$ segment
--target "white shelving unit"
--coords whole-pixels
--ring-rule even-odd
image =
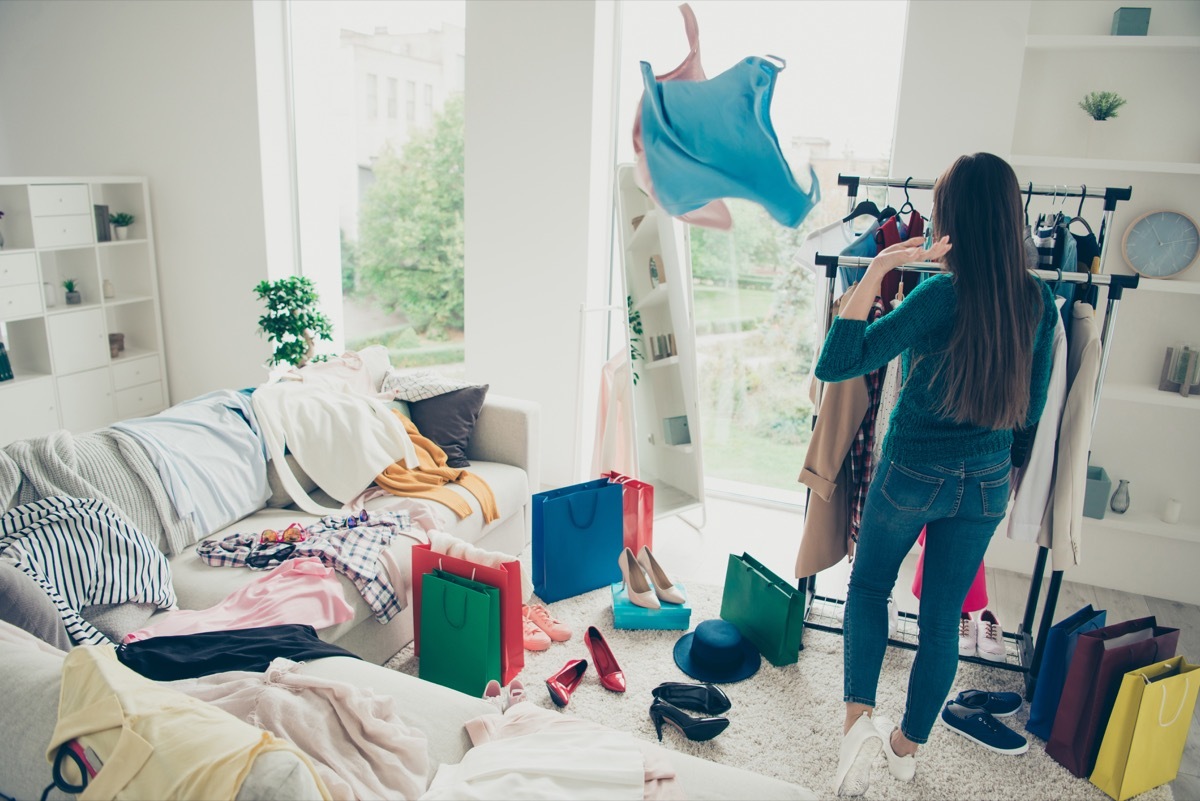
[[[8,350],[15,380],[0,383],[0,445],[63,428],[76,433],[102,427],[124,418],[152,414],[168,406],[168,396],[148,181],[138,177],[0,178],[0,207],[6,214],[0,225],[6,244],[0,251],[0,335]],[[126,240],[98,242],[95,205],[108,206],[110,213],[127,212],[135,216]],[[80,304],[67,305],[63,281],[73,279],[83,299]],[[124,334],[124,349],[113,357],[109,335]],[[111,286],[112,297],[105,297],[105,284]]]
[[[643,333],[638,349],[643,358],[633,362],[633,371],[640,377],[631,391],[640,478],[655,486],[655,517],[664,517],[704,507],[704,483],[700,431],[694,321],[691,296],[692,280],[687,226],[658,209],[650,198],[635,185],[632,165],[624,164],[617,168],[616,205],[622,252],[621,280],[623,291],[641,317]],[[668,442],[667,419],[685,417],[691,442]],[[673,335],[676,353],[654,360],[651,338],[657,335]],[[659,283],[653,284],[649,265],[652,257],[656,260]]]
[[[1071,2],[1049,2],[1030,15],[1010,160],[1022,181],[1069,180],[1090,185],[1132,185],[1132,200],[1119,204],[1109,237],[1105,271],[1132,273],[1122,256],[1121,241],[1131,222],[1150,210],[1174,209],[1200,220],[1200,113],[1195,104],[1179,109],[1178,98],[1195,94],[1194,79],[1200,72],[1200,17],[1151,2],[1151,30],[1173,35],[1125,36],[1092,35],[1106,29],[1113,9]],[[1165,349],[1182,341],[1200,347],[1200,333],[1193,322],[1200,313],[1200,266],[1170,280],[1142,279],[1137,290],[1126,294],[1120,310],[1120,333],[1113,345],[1092,443],[1091,462],[1104,467],[1113,480],[1129,479],[1133,502],[1127,514],[1084,519],[1087,530],[1134,537],[1138,535],[1200,543],[1200,501],[1194,499],[1193,478],[1200,466],[1199,398],[1186,398],[1156,389]],[[1093,89],[1115,91],[1129,101],[1098,143],[1088,140],[1087,125],[1093,125],[1076,103]],[[1158,519],[1168,496],[1183,500],[1183,520],[1173,526]],[[1090,200],[1083,213],[1095,225],[1101,206]],[[1147,540],[1147,549],[1170,547],[1162,540]],[[1077,206],[1069,202],[1059,207],[1072,214]]]

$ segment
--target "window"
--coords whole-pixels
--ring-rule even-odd
[[[366,79],[366,116],[368,120],[375,120],[378,115],[378,79],[376,75],[372,74],[367,74]]]
[[[465,0],[305,0],[289,2],[291,21],[292,82],[297,123],[296,150],[302,268],[322,286],[322,301],[342,304],[338,335],[348,350],[384,343],[396,368],[434,367],[445,374],[462,376],[465,334],[463,307],[463,56],[465,49]],[[425,86],[425,110],[418,119],[418,84]],[[354,101],[356,85],[365,87],[361,109]],[[377,125],[377,117],[382,116],[399,124]]]
[[[831,0],[791,3],[756,0],[689,0],[698,22],[703,68],[713,78],[746,56],[774,54],[786,58],[787,68],[779,74],[769,112],[782,150],[795,174],[806,177],[808,163],[816,169],[824,198],[797,231],[779,226],[757,203],[727,200],[735,225],[730,233],[690,226],[702,449],[707,488],[802,503],[796,476],[802,467],[811,432],[813,409],[806,390],[817,344],[817,279],[797,263],[796,253],[809,232],[844,215],[845,192],[837,186],[836,173],[886,174],[889,163],[900,71],[906,4],[891,2],[844,3]],[[621,3],[621,49],[618,124],[618,162],[634,161],[630,131],[644,89],[638,62],[647,61],[658,75],[674,69],[688,53],[683,19],[675,3]],[[847,60],[871,64],[870,79],[846,69]],[[797,31],[821,31],[819,36],[797,37]]]

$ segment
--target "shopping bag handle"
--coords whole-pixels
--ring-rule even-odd
[[[471,576],[471,580],[475,582],[476,578],[477,566],[473,566],[473,568]],[[438,569],[444,571],[443,563],[443,559],[439,557],[438,565]]]
[[[594,521],[598,510],[599,493],[595,492],[587,492],[569,496],[566,498],[568,513],[573,524],[578,528],[584,529],[590,527]],[[576,505],[576,500],[582,500],[581,495],[591,500],[591,505],[586,523],[581,523],[577,516]]]
[[[1185,681],[1184,690],[1180,700],[1179,705],[1170,721],[1163,722],[1163,717],[1165,713],[1167,693],[1165,686],[1162,689],[1162,696],[1160,704],[1159,721],[1160,728],[1168,728],[1174,724],[1182,713],[1189,695],[1190,689],[1190,677],[1185,676]]]

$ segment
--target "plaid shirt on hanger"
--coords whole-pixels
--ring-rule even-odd
[[[864,376],[868,392],[868,407],[850,450],[849,533],[852,541],[857,542],[868,490],[873,476],[874,463],[873,450],[875,423],[882,393],[882,386],[887,366]],[[884,314],[882,298],[876,297],[867,317],[868,325]]]

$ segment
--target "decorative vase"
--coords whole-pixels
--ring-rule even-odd
[[[1086,145],[1086,157],[1094,159],[1106,158],[1106,143],[1108,124],[1107,120],[1094,119],[1089,120]]]
[[[116,239],[119,241],[123,241],[127,239],[128,235],[128,226],[116,226],[115,231]]]
[[[81,293],[77,291],[72,292],[66,292],[66,303],[69,305],[77,305],[81,303],[82,299]]]
[[[1111,510],[1119,514],[1123,514],[1129,509],[1130,499],[1128,487],[1129,481],[1121,479],[1119,484],[1110,501],[1110,506]]]
[[[0,249],[3,249],[4,245],[4,239],[2,231],[0,231]]]
[[[57,294],[52,284],[48,282],[43,282],[43,287],[45,303],[46,307],[51,308],[55,307],[57,304]]]
[[[110,279],[104,279],[103,284],[103,297],[106,299],[111,299],[115,298],[115,288]]]

